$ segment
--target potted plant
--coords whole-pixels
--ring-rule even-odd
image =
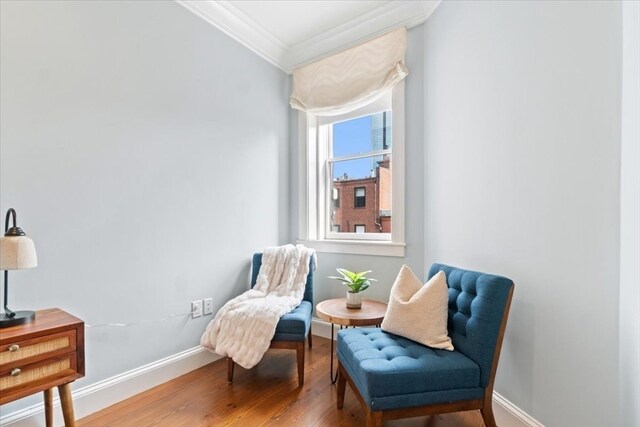
[[[331,276],[328,277],[340,281],[348,287],[346,298],[346,304],[347,308],[361,308],[362,303],[361,292],[369,288],[371,282],[376,281],[376,279],[368,278],[365,276],[372,271],[371,270],[362,272],[354,272],[341,268],[336,269],[341,275],[341,277]]]

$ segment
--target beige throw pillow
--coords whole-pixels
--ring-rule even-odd
[[[384,331],[399,335],[433,348],[450,350],[454,349],[447,330],[448,292],[445,273],[441,271],[436,274],[425,284],[421,282],[407,265],[403,265],[392,288],[389,303],[386,314],[381,326]]]

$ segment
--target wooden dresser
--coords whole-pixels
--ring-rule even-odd
[[[46,426],[50,427],[53,423],[52,406],[54,387],[58,387],[66,427],[75,425],[70,385],[75,380],[84,376],[85,372],[84,361],[84,322],[77,318],[57,308],[37,311],[33,322],[0,329],[0,405],[39,392],[44,392]]]

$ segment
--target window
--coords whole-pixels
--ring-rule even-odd
[[[354,190],[354,207],[357,208],[361,208],[366,207],[366,196],[365,187],[355,187]]]
[[[299,211],[299,240],[306,245],[320,251],[396,256],[404,256],[404,83],[401,82],[385,96],[356,111],[336,116],[318,116],[300,112],[300,169],[302,174]]]

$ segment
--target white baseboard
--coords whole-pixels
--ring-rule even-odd
[[[73,391],[74,410],[77,419],[84,417],[151,388],[219,359],[221,357],[207,351],[201,345],[87,386],[79,388]],[[502,427],[545,427],[536,420],[499,394],[495,392],[493,398],[496,421]],[[44,409],[43,404],[37,404],[8,414],[0,416],[0,426],[7,427],[44,427]],[[313,319],[312,328],[314,335],[329,339],[331,333],[331,324],[318,319]],[[54,425],[63,425],[59,399],[57,397],[54,401]]]
[[[493,403],[494,413],[497,424],[501,427],[544,427],[544,425],[518,407],[498,393],[494,391],[493,396]],[[331,324],[322,320],[314,318],[312,324],[313,334],[319,336],[329,339],[331,335]],[[340,328],[334,327],[334,335]]]
[[[141,392],[149,389],[221,358],[199,346],[198,346],[179,353],[84,387],[72,391],[75,415],[77,419],[87,416]],[[45,425],[43,404],[41,403],[4,415],[0,416],[0,426],[23,427],[40,427]],[[54,425],[62,425],[63,422],[59,398],[54,398]]]
[[[544,427],[544,425],[495,391],[493,393],[494,413],[497,424],[503,427]]]

